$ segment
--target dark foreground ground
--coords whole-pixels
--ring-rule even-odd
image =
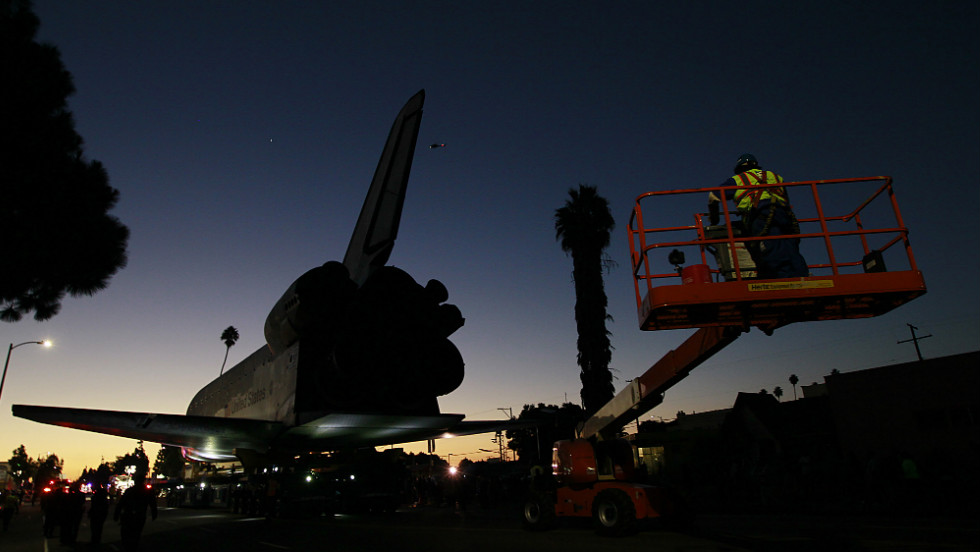
[[[226,510],[161,509],[157,521],[148,521],[140,547],[142,552],[171,551],[249,551],[324,550],[339,551],[384,550],[409,552],[531,550],[536,552],[606,550],[623,545],[635,550],[696,552],[753,550],[834,551],[980,551],[980,528],[974,519],[783,515],[703,515],[683,530],[651,526],[633,535],[616,539],[595,536],[589,523],[563,523],[554,530],[539,533],[523,531],[515,507],[491,509],[472,508],[464,512],[451,508],[428,507],[415,509],[408,508],[389,515],[367,515],[268,520],[234,515]],[[42,538],[39,507],[26,504],[5,533],[0,534],[0,552],[85,551],[121,551],[118,525],[110,521],[106,525],[103,545],[88,545],[90,532],[86,518],[79,532],[79,543],[64,547],[57,538]]]

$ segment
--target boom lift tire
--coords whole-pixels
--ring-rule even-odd
[[[617,489],[607,489],[598,493],[592,505],[593,521],[596,533],[602,536],[621,536],[633,533],[636,528],[636,511],[633,503],[626,493]]]
[[[551,494],[540,492],[531,492],[528,496],[524,504],[523,513],[523,527],[528,530],[533,531],[541,531],[551,529],[555,525],[557,517],[555,510],[555,501]]]

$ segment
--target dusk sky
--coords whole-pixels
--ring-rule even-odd
[[[717,186],[730,175],[737,155],[749,151],[788,181],[891,175],[928,294],[878,319],[795,324],[767,336],[754,329],[669,391],[654,416],[731,407],[737,393],[781,387],[792,400],[791,373],[804,384],[821,381],[835,367],[843,372],[916,360],[907,324],[918,326],[923,356],[931,358],[980,349],[980,260],[980,17],[977,2],[546,2],[337,2],[263,1],[73,2],[36,0],[40,40],[57,46],[78,90],[69,101],[87,158],[102,161],[121,197],[113,214],[130,228],[129,263],[102,293],[64,301],[61,313],[48,322],[23,321],[1,325],[3,344],[51,338],[54,348],[24,346],[14,350],[0,406],[0,453],[4,460],[21,443],[32,457],[52,452],[64,458],[67,477],[133,450],[137,442],[12,418],[12,403],[184,414],[192,395],[218,375],[225,349],[219,334],[233,324],[242,337],[229,353],[229,367],[264,345],[263,322],[277,298],[305,270],[342,258],[392,120],[409,96],[425,88],[425,110],[398,239],[389,262],[424,282],[432,277],[444,282],[467,323],[451,337],[467,363],[462,387],[440,400],[443,412],[465,414],[468,419],[503,419],[500,408],[580,400],[571,262],[555,240],[553,216],[574,186],[590,184],[609,200],[617,225],[607,254],[618,264],[606,277],[617,391],[687,337],[691,330],[639,331],[625,230],[635,197],[647,191]],[[487,435],[437,443],[437,453],[486,458],[478,449],[496,449]]]

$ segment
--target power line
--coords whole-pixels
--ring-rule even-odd
[[[911,339],[903,340],[896,342],[899,344],[910,342],[910,341],[914,343],[915,348],[919,361],[922,361],[923,359],[919,346],[918,341],[932,336],[931,334],[924,336],[916,336],[916,330],[919,329],[911,324],[907,323],[907,325],[910,329],[912,337]]]

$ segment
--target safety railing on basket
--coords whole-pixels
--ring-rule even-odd
[[[738,187],[689,188],[645,193],[637,198],[628,226],[631,259],[637,302],[641,303],[654,287],[703,281],[722,282],[765,279],[757,269],[752,248],[778,245],[779,240],[791,240],[805,259],[806,277],[832,277],[844,274],[905,270],[918,271],[908,238],[908,229],[903,222],[890,176],[864,178],[787,182],[759,186],[760,189],[784,187],[789,198],[789,206],[798,223],[799,233],[779,235],[754,235],[744,224],[747,213],[738,213],[731,201],[725,201]],[[713,219],[711,209],[702,212],[710,192],[720,199]]]

